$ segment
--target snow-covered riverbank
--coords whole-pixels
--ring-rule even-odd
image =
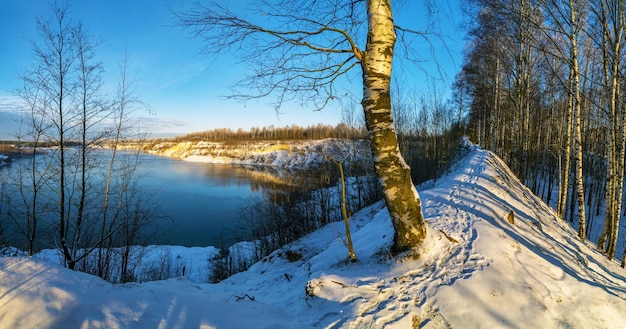
[[[503,162],[490,152],[475,148],[464,161],[429,189],[420,191],[423,200],[424,214],[430,228],[419,259],[392,258],[388,251],[392,242],[393,232],[387,211],[379,203],[356,213],[351,220],[352,236],[358,261],[351,264],[344,242],[343,222],[333,223],[275,252],[245,272],[239,273],[218,284],[197,284],[185,275],[175,279],[137,284],[114,285],[87,274],[74,272],[42,260],[23,257],[0,257],[0,328],[341,328],[626,328],[626,277],[617,262],[608,260],[590,244],[581,242],[568,224],[559,221],[555,213],[517,180]],[[506,215],[514,213],[512,221]]]
[[[163,156],[174,157],[190,161],[213,163],[223,163],[279,167],[287,169],[309,169],[319,166],[322,162],[329,161],[330,157],[346,163],[356,162],[361,163],[371,163],[371,157],[369,143],[364,140],[336,139],[325,139],[321,140],[267,141],[243,142],[210,142],[202,141],[194,142],[188,141],[184,142],[164,141],[147,141],[140,143],[126,143],[121,146],[126,149],[140,149],[149,153]]]

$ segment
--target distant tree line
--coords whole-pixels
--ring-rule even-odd
[[[272,125],[264,127],[253,127],[248,130],[241,128],[234,130],[230,128],[218,128],[201,132],[197,132],[174,138],[177,141],[247,141],[270,140],[316,140],[330,138],[353,139],[361,139],[366,137],[366,131],[364,127],[354,127],[342,122],[335,126],[322,124],[313,125],[305,127],[301,127],[297,125],[293,125],[281,127],[276,127]]]
[[[229,253],[225,250],[210,261],[215,270],[209,281],[217,282],[237,272],[245,270],[253,263],[262,259],[273,251],[325,225],[342,219],[337,197],[328,187],[338,187],[336,167],[330,160],[313,171],[304,173],[292,189],[282,186],[276,189],[264,187],[261,197],[242,209],[241,225],[243,229],[238,234],[248,234],[241,239],[255,241],[252,259]],[[441,94],[436,92],[426,93],[403,90],[400,85],[395,85],[393,103],[394,111],[394,122],[397,130],[400,150],[404,158],[412,169],[412,178],[417,184],[443,176],[460,154],[459,142],[465,133],[464,115],[455,102],[444,100]],[[348,187],[350,196],[347,205],[348,213],[351,214],[382,198],[376,176],[371,166],[364,166],[357,160],[363,156],[356,153],[357,149],[349,149],[343,162],[346,175],[351,178]],[[342,122],[338,127],[352,127],[364,124],[358,114],[360,109],[345,108],[342,114]],[[336,127],[325,126],[320,124],[314,127],[333,134]],[[293,261],[299,259],[302,255],[287,252],[287,258]],[[329,134],[322,138],[343,138],[345,137]],[[359,132],[359,128],[351,128],[355,132]],[[365,138],[356,134],[353,138]],[[284,127],[284,131],[292,127]]]
[[[454,102],[443,98],[442,94],[436,91],[426,92],[406,91],[397,82],[394,86],[393,106],[394,110],[394,123],[397,131],[400,150],[406,162],[413,168],[411,175],[416,184],[441,176],[452,162],[457,151],[458,142],[465,132],[465,120],[466,112]],[[367,131],[358,107],[345,107],[342,112],[342,122],[334,126],[320,123],[304,127],[293,125],[278,127],[272,125],[264,127],[253,127],[248,130],[243,129],[219,128],[167,139],[154,139],[180,142],[187,141],[237,142],[271,140],[287,141],[292,140],[317,140],[329,138],[342,139],[367,139]]]

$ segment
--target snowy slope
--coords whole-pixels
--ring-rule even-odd
[[[218,284],[196,284],[185,278],[139,284],[113,285],[88,275],[69,271],[43,261],[24,258],[0,258],[0,328],[373,328],[626,328],[626,272],[587,245],[578,241],[574,233],[566,224],[557,222],[553,212],[518,181],[498,158],[486,151],[474,149],[455,171],[438,182],[432,189],[421,191],[426,219],[430,223],[429,236],[418,259],[390,258],[388,251],[392,238],[390,219],[380,202],[352,216],[352,229],[358,263],[349,263],[343,240],[343,223],[333,223],[278,251],[246,272],[240,273]],[[301,259],[291,262],[286,257],[288,249],[292,255],[302,255]],[[515,223],[509,223],[507,216],[512,209]]]
[[[339,161],[362,162],[371,161],[371,152],[367,140],[335,139],[327,139],[318,140],[275,140],[232,143],[199,141],[176,142],[170,141],[155,143],[148,143],[139,145],[131,143],[124,144],[122,148],[133,149],[139,148],[149,153],[163,156],[174,157],[194,162],[239,164],[261,166],[268,166],[293,169],[309,169],[314,168],[325,162],[331,157]]]

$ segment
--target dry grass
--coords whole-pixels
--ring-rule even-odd
[[[255,151],[258,153],[267,153],[275,151],[290,151],[291,149],[292,148],[288,145],[282,144],[275,144],[277,145],[272,145],[266,148]]]
[[[17,152],[17,150],[14,145],[8,144],[0,144],[0,153],[4,153],[2,154]]]

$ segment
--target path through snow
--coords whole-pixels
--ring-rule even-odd
[[[0,258],[0,328],[368,328],[626,328],[626,278],[623,271],[615,262],[609,261],[590,245],[580,242],[571,228],[557,220],[554,213],[517,180],[501,160],[489,152],[473,147],[466,159],[430,189],[421,191],[429,233],[418,259],[391,258],[388,253],[393,233],[388,214],[380,202],[355,214],[352,219],[352,234],[358,262],[350,264],[343,240],[343,223],[333,223],[274,253],[245,272],[237,274],[218,284],[195,284],[185,278],[139,284],[112,285],[94,277],[28,258]],[[287,251],[302,255],[301,259],[291,263],[286,257]],[[506,217],[510,211],[514,211],[514,224],[509,223]]]

